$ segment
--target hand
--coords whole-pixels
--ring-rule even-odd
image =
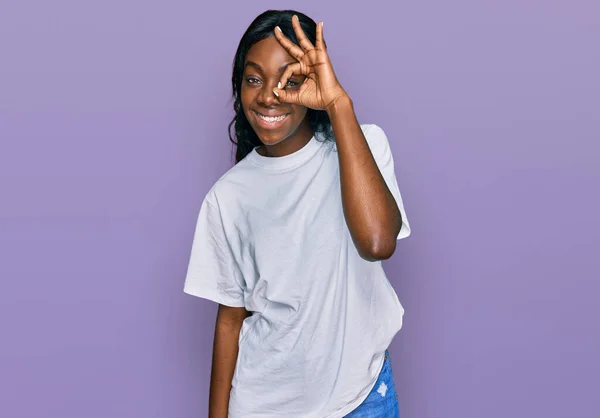
[[[296,45],[282,33],[278,27],[274,29],[275,37],[291,56],[299,62],[288,65],[280,79],[280,84],[273,91],[280,101],[289,103],[302,105],[317,110],[329,110],[338,99],[347,95],[335,76],[323,39],[323,21],[318,24],[316,30],[316,45],[312,45],[302,29],[296,14],[292,18],[292,25],[301,46]],[[305,75],[303,83],[295,90],[290,89],[286,90],[288,79],[294,75]]]

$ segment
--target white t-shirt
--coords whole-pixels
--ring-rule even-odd
[[[313,137],[302,149],[282,157],[264,157],[254,150],[222,176],[208,192],[201,206],[191,253],[184,292],[230,306],[243,307],[254,314],[244,320],[239,337],[239,352],[230,392],[229,418],[297,417],[332,418],[343,417],[361,404],[373,387],[383,364],[384,352],[401,327],[404,310],[385,274],[380,261],[374,262],[361,258],[352,240],[343,214],[337,149],[333,141],[322,142]],[[395,176],[392,154],[384,131],[378,125],[361,125],[371,151],[384,178],[400,209],[403,221],[398,239],[409,236],[410,229]]]

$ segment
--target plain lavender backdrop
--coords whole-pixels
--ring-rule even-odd
[[[344,1],[283,2],[279,1],[228,2],[115,0],[99,2],[2,0],[0,10],[0,416],[8,418],[158,418],[206,416],[215,304],[182,293],[196,215],[205,192],[233,162],[226,127],[232,115],[229,98],[231,62],[240,36],[254,17],[267,8],[294,7],[326,23],[325,35],[336,73],[354,100],[360,122],[380,124],[388,134],[396,160],[396,171],[414,233],[384,265],[406,311],[404,326],[390,347],[403,418],[597,417],[600,366],[598,197],[600,120],[600,8],[596,1],[470,1],[388,2],[372,0],[355,8]]]

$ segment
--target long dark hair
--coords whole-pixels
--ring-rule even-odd
[[[236,163],[241,160],[257,146],[262,144],[260,140],[249,123],[244,113],[241,102],[241,95],[242,77],[247,53],[254,44],[273,35],[276,26],[280,27],[284,35],[297,44],[299,43],[290,20],[294,14],[298,16],[300,24],[307,37],[314,45],[316,41],[316,23],[309,17],[299,12],[292,10],[268,10],[255,18],[242,37],[238,46],[233,62],[232,87],[233,107],[236,114],[228,127],[230,141],[236,146]],[[316,138],[320,137],[324,140],[334,140],[333,133],[330,120],[326,111],[315,110],[308,108],[307,115],[310,125]],[[232,136],[232,126],[235,130]]]

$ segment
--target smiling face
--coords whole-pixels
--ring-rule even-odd
[[[247,53],[241,88],[241,102],[246,117],[259,138],[271,154],[284,155],[300,148],[310,140],[313,134],[308,121],[307,114],[308,108],[304,106],[280,102],[278,98],[273,94],[273,90],[277,85],[284,70],[287,65],[297,62],[280,44],[277,39],[272,36],[255,43]],[[284,89],[289,90],[298,89],[304,79],[304,75],[292,75]]]

